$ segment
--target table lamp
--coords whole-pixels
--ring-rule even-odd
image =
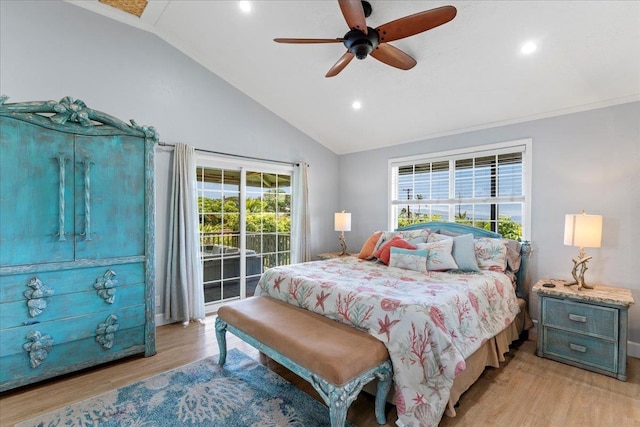
[[[351,230],[351,213],[346,213],[344,211],[335,213],[334,222],[335,227],[335,231],[340,231],[341,233],[338,238],[341,249],[340,256],[348,255],[346,242],[344,232]]]
[[[587,215],[583,210],[582,214],[566,214],[565,219],[564,244],[567,245],[580,247],[579,255],[577,259],[573,259],[574,266],[572,270],[572,275],[575,282],[566,284],[567,287],[577,283],[579,290],[584,289],[593,289],[594,287],[586,284],[584,280],[584,274],[588,268],[587,263],[592,257],[585,254],[584,247],[597,248],[601,247],[602,223],[602,215]]]

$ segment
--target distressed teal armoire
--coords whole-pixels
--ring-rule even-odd
[[[154,128],[125,123],[109,115],[88,108],[82,101],[67,97],[59,101],[7,103],[7,97],[0,98],[0,391],[6,390],[142,352],[146,357],[155,354],[154,225],[154,145],[159,138]]]

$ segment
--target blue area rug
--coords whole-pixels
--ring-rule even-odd
[[[330,426],[329,409],[265,367],[236,349],[228,351],[226,365],[222,369],[217,363],[217,357],[211,357],[68,406],[15,425],[16,427],[37,426],[125,426],[129,427],[176,426],[254,427],[285,426]]]

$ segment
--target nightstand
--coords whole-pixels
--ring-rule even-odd
[[[539,295],[539,316],[537,346],[537,355],[617,378],[626,382],[628,309],[634,300],[630,290],[600,285],[596,285],[594,289],[577,290],[576,285],[566,286],[567,281],[544,279],[537,282],[531,290]],[[552,283],[556,287],[543,287],[544,283]]]
[[[341,254],[341,252],[330,252],[326,253],[321,253],[317,255],[317,258],[323,260],[338,258],[339,258],[343,257]],[[344,257],[357,256],[359,254],[355,254],[347,253]]]

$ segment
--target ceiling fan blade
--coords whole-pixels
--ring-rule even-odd
[[[338,0],[339,5],[343,15],[350,29],[357,29],[367,35],[367,28],[365,15],[361,0]]]
[[[319,43],[340,43],[344,41],[344,38],[327,39],[323,39],[301,38],[275,38],[274,41],[280,43],[306,44]]]
[[[324,77],[332,77],[340,73],[349,63],[353,59],[355,55],[348,51],[331,67],[331,68]]]
[[[391,45],[384,43],[380,43],[377,48],[370,53],[371,56],[380,61],[391,66],[404,70],[408,70],[412,68],[417,64],[416,60],[401,50]]]
[[[421,12],[392,21],[382,25],[376,29],[379,33],[380,43],[389,42],[411,36],[428,30],[451,21],[456,16],[457,12],[456,8],[452,6],[441,7]]]

